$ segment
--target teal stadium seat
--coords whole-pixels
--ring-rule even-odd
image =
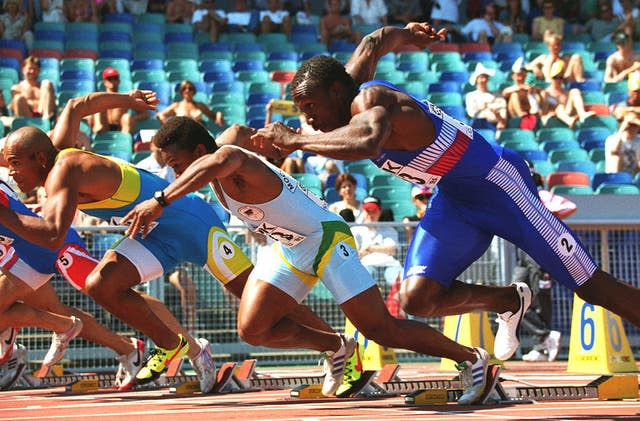
[[[640,194],[640,188],[633,184],[604,183],[596,189],[595,194],[604,194],[627,195],[635,195]]]
[[[593,190],[590,186],[578,185],[557,185],[552,187],[550,191],[555,194],[563,195],[590,195],[595,194]]]
[[[550,162],[556,164],[560,161],[567,160],[589,160],[588,154],[585,150],[581,149],[557,149],[550,152],[548,158]]]
[[[37,117],[15,117],[11,124],[11,131],[17,130],[19,128],[27,126],[33,126],[38,128],[45,132],[47,132],[51,129],[51,125],[49,120],[45,118]]]

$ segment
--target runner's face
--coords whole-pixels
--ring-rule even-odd
[[[195,151],[193,152],[184,149],[180,149],[175,145],[170,145],[164,148],[159,149],[162,159],[174,170],[176,177],[180,176],[187,168],[190,164],[198,158],[198,156]]]
[[[317,130],[328,132],[347,124],[350,118],[349,103],[341,98],[347,98],[347,95],[340,95],[341,88],[336,82],[332,87],[328,89],[321,87],[310,87],[306,81],[298,85],[292,94],[295,105],[304,113],[307,123]]]
[[[9,174],[15,181],[22,192],[28,192],[41,185],[40,174],[40,170],[41,166],[36,158],[36,154],[32,153],[28,155],[15,150],[15,149],[7,146],[4,150],[3,155],[8,164]]]

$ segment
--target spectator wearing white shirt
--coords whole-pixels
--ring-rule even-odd
[[[499,97],[489,91],[488,84],[491,76],[495,75],[495,70],[485,67],[482,63],[478,63],[474,71],[470,77],[469,83],[477,88],[477,89],[466,94],[465,99],[466,112],[473,120],[473,127],[490,127],[500,129],[506,127],[506,102],[503,97]]]
[[[605,172],[610,173],[623,171],[633,174],[637,173],[640,168],[640,119],[637,114],[631,112],[626,114],[617,132],[607,137],[605,144]]]
[[[493,44],[495,42],[510,42],[512,33],[512,29],[496,20],[496,10],[494,4],[489,4],[485,6],[485,12],[482,18],[477,18],[470,21],[462,28],[461,32],[472,42],[487,43]]]
[[[448,24],[453,24],[458,23],[459,18],[459,14],[458,7],[459,9],[460,0],[434,0],[431,11],[431,18],[435,25]]]
[[[195,30],[203,32],[209,33],[209,38],[211,42],[216,42],[218,38],[218,34],[226,27],[228,20],[224,11],[220,9],[216,10],[215,7],[215,0],[202,0],[202,2],[193,13],[192,18],[192,24]]]
[[[387,15],[388,11],[384,0],[351,0],[351,15],[356,25],[378,25],[382,26],[387,24]]]
[[[401,266],[395,257],[396,250],[398,242],[398,233],[394,228],[383,226],[355,226],[352,230],[358,249],[362,264],[366,267],[389,266],[397,267]],[[382,212],[382,208],[380,200],[374,196],[369,196],[363,200],[362,206],[364,218],[362,222],[368,224],[375,224],[379,222]]]
[[[283,5],[281,0],[268,0],[268,6],[266,10],[261,10],[259,15],[260,23],[260,29],[261,33],[281,32],[287,35],[291,34],[291,19],[288,11],[283,9]]]

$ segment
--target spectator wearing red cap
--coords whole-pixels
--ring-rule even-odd
[[[133,133],[137,122],[149,118],[148,112],[145,112],[130,114],[126,108],[115,108],[102,111],[93,116],[93,130],[95,133],[107,131],[120,131],[128,133]],[[117,69],[112,67],[108,67],[103,70],[102,75],[105,91],[111,93],[118,93],[120,84],[120,75]]]
[[[398,234],[395,229],[387,226],[372,225],[370,226],[358,226],[351,228],[357,244],[359,254],[363,265],[368,268],[379,266],[401,266],[395,257],[398,240]],[[377,224],[380,220],[383,210],[380,200],[374,196],[368,196],[362,201],[363,219],[362,223],[369,224]]]
[[[425,214],[428,206],[429,201],[433,193],[430,187],[422,186],[414,186],[411,191],[412,201],[416,207],[417,211],[414,215],[405,216],[402,221],[405,223],[420,221]],[[407,224],[405,227],[405,238],[408,239],[412,238],[415,230],[414,224]]]

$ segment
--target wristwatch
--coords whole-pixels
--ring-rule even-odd
[[[166,201],[163,189],[159,191],[156,191],[153,196],[153,197],[163,208],[168,206],[170,204]]]

